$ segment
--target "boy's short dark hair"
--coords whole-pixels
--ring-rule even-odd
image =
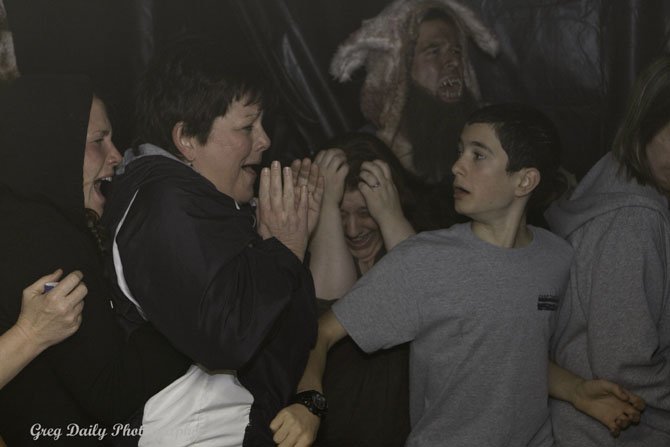
[[[136,102],[137,142],[154,144],[181,158],[181,154],[172,141],[172,131],[177,122],[184,122],[184,131],[187,136],[196,136],[201,145],[207,142],[213,122],[217,117],[225,115],[229,106],[235,101],[245,99],[248,104],[260,104],[264,109],[268,101],[267,87],[258,67],[240,60],[224,47],[214,42],[197,38],[190,38],[169,45],[152,60],[140,83]]]
[[[478,123],[489,124],[494,130],[501,145],[508,157],[507,172],[516,172],[524,168],[536,168],[540,173],[541,178],[539,184],[532,193],[527,208],[543,209],[563,191],[565,184],[563,176],[559,173],[561,148],[560,137],[554,124],[546,115],[533,107],[524,104],[512,103],[485,106],[473,112],[466,121],[466,125]]]

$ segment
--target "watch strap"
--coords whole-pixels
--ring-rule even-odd
[[[328,410],[326,397],[321,393],[315,390],[308,390],[297,393],[292,399],[291,404],[297,403],[305,406],[309,411],[317,416],[322,417],[326,415]]]

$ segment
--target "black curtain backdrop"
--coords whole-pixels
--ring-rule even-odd
[[[153,52],[169,40],[185,34],[201,34],[226,43],[241,58],[255,57],[264,67],[275,86],[281,101],[266,123],[274,142],[266,157],[284,161],[313,153],[330,136],[365,125],[358,107],[358,93],[365,73],[361,71],[347,84],[334,83],[327,71],[330,58],[339,44],[366,19],[375,16],[389,1],[381,0],[4,0],[10,26],[14,34],[17,62],[22,73],[87,73],[110,104],[117,142],[122,149],[132,142],[133,91],[138,78]],[[535,105],[554,118],[564,142],[564,166],[580,178],[608,149],[632,83],[639,70],[667,49],[670,2],[660,0],[468,0],[468,4],[479,13],[501,40],[501,55],[493,61],[473,47],[471,52],[486,102],[521,101]]]

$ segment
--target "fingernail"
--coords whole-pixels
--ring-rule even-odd
[[[273,161],[271,165],[272,167],[273,168],[277,169],[281,166],[280,165],[279,161],[275,160],[276,161]]]

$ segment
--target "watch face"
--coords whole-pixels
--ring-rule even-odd
[[[324,396],[320,394],[315,394],[313,397],[313,402],[317,409],[322,410],[326,409],[326,400]]]
[[[311,390],[297,393],[295,397],[294,403],[299,403],[307,407],[309,411],[318,416],[322,417],[326,414],[328,406],[327,405],[327,401],[324,395],[315,390]]]

